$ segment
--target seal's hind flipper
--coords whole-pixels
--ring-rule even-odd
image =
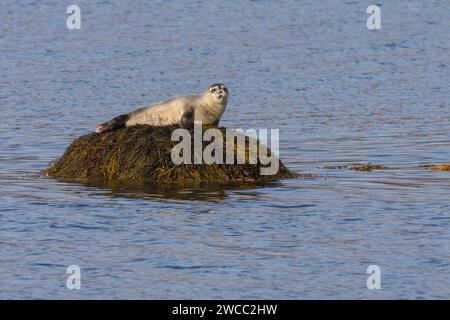
[[[125,127],[125,125],[129,118],[129,114],[125,114],[116,117],[109,121],[102,124],[96,126],[96,130],[95,131],[96,133],[100,133]]]

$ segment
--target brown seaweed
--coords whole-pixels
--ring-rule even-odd
[[[279,170],[275,175],[265,176],[261,175],[260,170],[264,166],[258,159],[256,164],[249,163],[249,156],[248,137],[245,147],[245,164],[184,164],[176,165],[172,162],[171,155],[172,148],[179,142],[171,140],[171,133],[177,126],[161,127],[155,127],[143,125],[138,125],[100,134],[92,133],[80,137],[72,143],[61,157],[53,162],[43,173],[51,176],[65,178],[98,179],[109,181],[131,181],[150,182],[160,184],[189,184],[225,182],[262,182],[285,178],[290,178],[298,176],[287,169],[279,159]],[[226,147],[225,128],[219,128],[223,135],[224,152]],[[203,148],[210,143],[203,142]],[[237,148],[235,144],[234,153],[235,157]]]

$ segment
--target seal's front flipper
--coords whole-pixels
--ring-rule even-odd
[[[111,120],[102,124],[96,126],[96,130],[95,131],[96,133],[100,133],[125,127],[125,125],[129,118],[128,114],[124,114],[114,118]]]
[[[194,124],[194,109],[192,108],[187,108],[187,109],[183,114],[180,121],[180,126],[183,128],[193,128]]]

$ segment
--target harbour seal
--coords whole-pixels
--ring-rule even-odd
[[[200,121],[204,124],[211,124],[218,125],[221,117],[225,110],[228,100],[229,90],[221,83],[216,83],[209,86],[207,91],[201,94],[180,96],[166,100],[141,108],[135,110],[129,113],[118,116],[109,121],[96,126],[95,133],[100,133],[120,128],[141,124],[156,126],[164,126],[177,124],[184,128],[193,126],[194,121]]]

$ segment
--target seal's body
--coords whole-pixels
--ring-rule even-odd
[[[183,127],[189,127],[193,125],[194,121],[200,121],[204,124],[218,124],[228,102],[228,90],[222,83],[217,83],[210,86],[207,91],[202,94],[181,96],[162,101],[133,111],[127,114],[121,115],[96,127],[96,132],[100,133],[126,126],[126,127],[134,125],[143,124],[155,126],[164,126],[177,124]]]

